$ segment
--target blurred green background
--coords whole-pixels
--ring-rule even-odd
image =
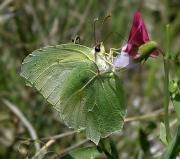
[[[151,39],[157,42],[162,49],[166,50],[165,39],[165,28],[166,24],[170,24],[171,54],[177,54],[180,49],[180,0],[110,0],[49,0],[1,0],[0,3],[0,158],[11,159],[30,157],[35,153],[34,141],[27,140],[31,138],[28,131],[24,125],[13,112],[9,108],[2,99],[6,99],[19,109],[33,126],[39,138],[47,137],[62,133],[70,130],[62,123],[57,114],[41,95],[32,88],[26,86],[24,81],[19,75],[22,60],[30,53],[34,50],[47,45],[53,45],[71,42],[76,35],[80,36],[82,45],[94,47],[93,24],[94,18],[100,18],[96,28],[97,32],[97,37],[99,41],[103,41],[108,52],[109,48],[120,48],[127,40],[133,17],[134,12],[138,10],[141,11]],[[121,75],[128,100],[128,117],[137,116],[150,113],[163,108],[163,68],[162,57],[155,59],[150,59],[140,69],[126,71]],[[159,130],[160,122],[164,120],[160,114],[147,120],[126,123],[122,132],[111,135],[111,139],[116,143],[120,158],[124,159],[139,158],[143,158],[150,153],[156,158],[163,152],[164,146],[159,139]],[[58,158],[58,155],[72,145],[79,142],[85,138],[84,133],[76,134],[57,140],[49,149],[49,154],[44,158]],[[101,25],[103,18],[110,14],[111,18],[108,19],[103,26],[102,32],[100,32]],[[175,77],[174,65],[171,68],[171,78]],[[142,143],[140,139],[147,140],[147,143]],[[37,142],[42,146],[45,141],[41,141]],[[94,145],[86,141],[85,145]],[[173,122],[174,112],[171,114]]]

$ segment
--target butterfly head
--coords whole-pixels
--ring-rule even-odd
[[[97,43],[94,48],[94,54],[103,55],[105,54],[105,48],[103,42],[99,42],[101,43]]]

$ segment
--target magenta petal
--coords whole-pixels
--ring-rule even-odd
[[[134,15],[133,23],[131,29],[130,34],[128,39],[128,43],[131,43],[132,45],[136,45],[138,46],[150,40],[149,39],[149,38],[147,30],[141,16],[141,13],[140,12],[136,12]]]
[[[136,12],[134,15],[133,23],[131,28],[129,36],[127,45],[124,51],[130,56],[131,56],[132,59],[137,59],[140,55],[138,54],[138,50],[140,46],[148,42],[149,40],[149,38],[148,33],[140,12]],[[155,57],[159,55],[158,51],[153,51],[150,56],[153,57]]]
[[[155,58],[156,57],[160,54],[159,53],[158,51],[154,51],[151,53],[151,57]]]

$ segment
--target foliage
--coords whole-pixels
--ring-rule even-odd
[[[167,148],[165,152],[164,152],[162,157],[160,158],[165,159],[173,159],[177,157],[175,156],[179,156],[180,152],[180,126],[178,126],[177,131],[173,139]]]
[[[100,157],[100,151],[99,153],[96,147],[85,147],[87,148],[83,148],[77,149],[71,152],[63,157],[61,158],[64,159],[86,159],[84,158],[89,159],[94,159],[98,157],[99,155]]]

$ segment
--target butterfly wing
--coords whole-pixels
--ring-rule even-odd
[[[123,124],[123,120],[126,111],[122,87],[119,78],[114,75],[99,75],[97,65],[94,63],[93,58],[92,49],[78,44],[63,44],[65,45],[51,46],[36,50],[26,57],[22,63],[21,74],[30,84],[37,89],[58,112],[61,118],[68,127],[73,128],[77,130],[81,129],[85,129],[88,138],[97,144],[101,137],[105,137],[113,132],[121,129]]]

